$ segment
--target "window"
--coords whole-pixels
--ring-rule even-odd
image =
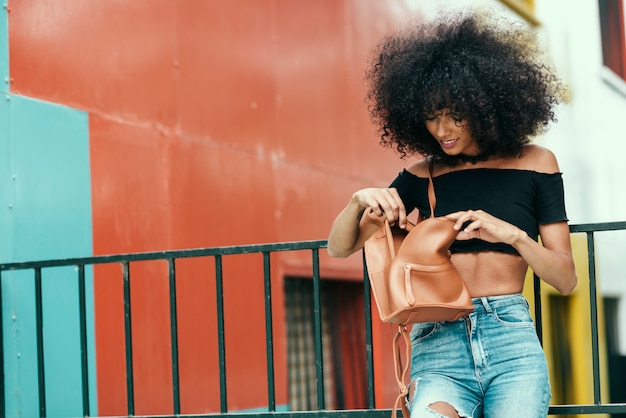
[[[624,80],[626,80],[626,39],[624,29],[624,15],[623,0],[599,0],[599,12],[602,46],[603,64]]]
[[[320,287],[320,298],[322,322],[322,339],[325,409],[361,409],[366,407],[366,390],[367,378],[365,370],[365,328],[363,286],[362,282],[346,282],[335,280],[322,280]],[[285,286],[287,325],[287,345],[289,388],[289,410],[317,410],[317,391],[313,309],[313,284],[311,279],[303,278],[285,278]]]

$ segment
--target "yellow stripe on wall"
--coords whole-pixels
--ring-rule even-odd
[[[553,337],[556,331],[552,329],[552,317],[555,307],[551,303],[551,296],[559,295],[558,291],[542,281],[541,286],[542,319],[543,331],[543,345],[548,363],[553,395],[551,404],[590,404],[594,402],[591,325],[589,275],[587,251],[587,242],[585,234],[572,234],[571,238],[575,265],[578,277],[578,284],[575,290],[568,296],[568,311],[561,313],[560,318],[567,318],[565,323],[559,323],[558,327],[566,327],[560,332],[566,335],[570,359],[569,363],[571,377],[570,387],[563,388],[560,376],[556,376],[556,363],[564,360],[556,358],[553,341]],[[609,402],[608,372],[606,349],[606,338],[605,334],[603,300],[601,294],[597,288],[598,324],[598,341],[600,357],[600,372],[601,402]],[[524,290],[524,294],[528,299],[531,306],[531,311],[534,317],[533,274],[529,269],[527,275]],[[559,399],[560,393],[565,393],[572,399]],[[596,281],[600,281],[600,274],[596,271]],[[597,416],[608,418],[608,414]],[[580,415],[570,415],[574,417],[583,417]]]

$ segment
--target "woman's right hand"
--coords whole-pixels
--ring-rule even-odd
[[[364,243],[377,229],[377,225],[386,218],[392,225],[397,222],[401,228],[405,228],[407,223],[406,210],[395,188],[367,188],[359,190],[353,194],[348,204],[339,214],[333,223],[328,240],[328,254],[334,257],[347,257],[363,247]],[[374,222],[371,217],[378,217],[378,222]]]
[[[405,228],[407,222],[406,209],[396,189],[394,188],[367,188],[359,190],[353,194],[352,199],[361,207],[366,209],[364,215],[369,215],[368,212],[372,212],[374,216],[382,220],[387,219],[392,226],[397,222],[400,228]]]

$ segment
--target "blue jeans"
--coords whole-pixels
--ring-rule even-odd
[[[546,418],[551,395],[546,359],[538,339],[526,299],[520,294],[472,299],[475,311],[465,318],[450,322],[419,323],[413,325],[411,332],[412,351],[411,370],[411,397],[409,403],[411,418],[434,417],[442,416],[428,407],[433,403],[444,402],[452,406],[461,417],[474,418]]]

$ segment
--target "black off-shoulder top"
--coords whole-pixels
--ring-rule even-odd
[[[565,211],[563,182],[561,173],[546,174],[528,170],[489,168],[477,168],[450,172],[434,177],[433,181],[436,197],[435,216],[442,216],[453,212],[465,210],[482,210],[520,228],[537,242],[539,234],[539,225],[568,220]],[[428,178],[421,178],[404,169],[389,186],[397,189],[408,213],[417,208],[424,218],[431,216],[427,193]],[[449,250],[453,253],[466,252],[495,251],[520,255],[511,245],[500,243],[491,243],[478,239],[455,241]]]

